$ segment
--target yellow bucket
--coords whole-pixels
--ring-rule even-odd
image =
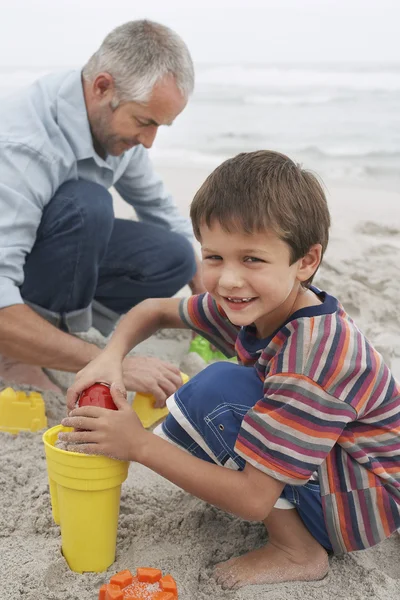
[[[62,552],[71,570],[79,573],[86,572],[103,572],[115,561],[116,544],[121,486],[128,474],[128,462],[120,461],[100,456],[88,455],[65,451],[55,447],[59,432],[71,430],[60,425],[47,430],[43,435],[47,464],[53,517],[56,524],[61,526]]]

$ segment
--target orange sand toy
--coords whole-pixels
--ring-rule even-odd
[[[32,392],[28,394],[22,391],[15,391],[10,387],[0,391],[0,431],[8,432],[13,434],[17,434],[21,431],[28,431],[35,432],[47,427],[47,419],[45,413],[45,406],[43,398],[40,393]]]
[[[98,600],[178,600],[177,584],[170,574],[163,576],[160,570],[152,568],[138,568],[135,578],[128,569],[120,572],[110,578],[110,583],[102,586],[99,592]]]

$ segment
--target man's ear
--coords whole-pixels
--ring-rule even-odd
[[[93,95],[97,97],[98,100],[106,99],[110,99],[113,97],[115,88],[113,77],[109,73],[105,72],[99,74],[95,79],[92,84],[92,89]]]
[[[316,244],[311,246],[305,256],[298,261],[297,279],[301,282],[305,282],[313,276],[317,269],[320,264],[322,256],[322,244]]]

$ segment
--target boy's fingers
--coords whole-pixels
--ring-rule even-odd
[[[74,417],[76,416],[81,417],[85,417],[98,418],[108,413],[103,412],[109,410],[107,409],[96,406],[84,406],[82,407],[76,407],[69,413],[68,417]]]
[[[68,409],[72,409],[75,405],[79,394],[75,391],[74,387],[70,387],[67,391],[66,397],[67,405]]]
[[[97,444],[93,443],[83,444],[76,443],[78,444],[70,444],[68,445],[68,449],[70,452],[74,452],[86,454],[99,454]]]
[[[65,427],[71,427],[75,429],[81,429],[89,432],[93,430],[96,424],[96,420],[92,417],[80,416],[68,416],[61,421],[61,424]],[[61,432],[58,437],[64,441],[67,441],[71,438],[68,436],[72,436],[76,434],[76,432]],[[76,441],[73,437],[70,441]]]
[[[96,432],[88,430],[80,430],[80,426],[79,429],[74,431],[68,432],[60,432],[59,436],[59,440],[65,443],[72,444],[91,443],[95,443],[97,438]],[[77,423],[74,425],[78,427]]]

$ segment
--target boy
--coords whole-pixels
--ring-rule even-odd
[[[140,462],[196,496],[245,519],[263,520],[269,534],[267,546],[216,566],[216,578],[225,587],[298,580],[317,580],[328,572],[327,552],[347,552],[367,548],[385,539],[400,526],[400,388],[379,356],[334,298],[310,285],[327,246],[330,220],[324,192],[315,177],[281,154],[263,151],[240,155],[223,163],[208,178],[195,197],[190,210],[194,231],[202,246],[203,280],[208,293],[186,299],[151,299],[135,307],[122,320],[103,353],[79,373],[68,395],[68,407],[73,409],[78,393],[95,381],[110,381],[119,412],[93,408],[76,408],[62,424],[86,430],[62,435],[67,443],[83,443],[79,450]],[[189,327],[205,336],[228,356],[238,355],[239,365],[223,362],[206,368],[168,400],[170,412],[158,436],[144,430],[124,398],[121,362],[130,349],[162,327]]]

